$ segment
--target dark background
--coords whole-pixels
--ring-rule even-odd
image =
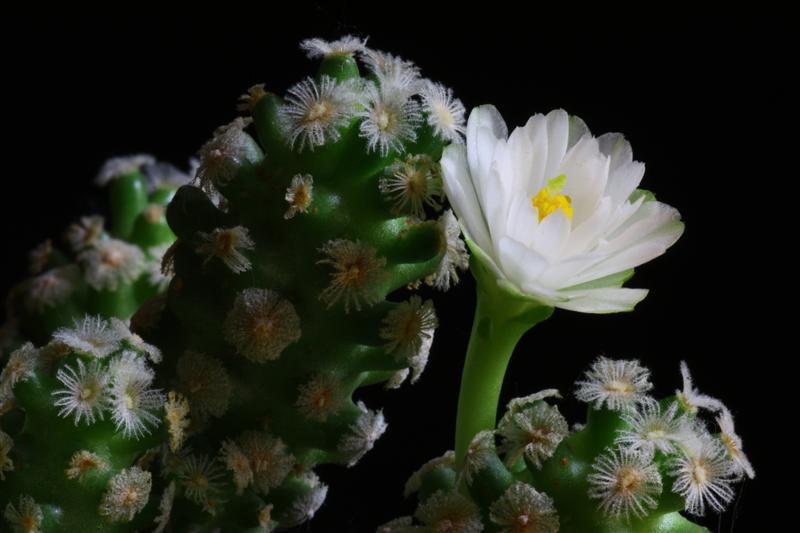
[[[305,3],[291,13],[240,13],[200,22],[185,18],[117,17],[98,19],[7,17],[0,22],[3,63],[2,101],[4,129],[0,225],[3,254],[1,292],[24,275],[26,251],[45,238],[56,236],[77,215],[102,210],[102,200],[91,182],[105,157],[144,151],[183,166],[216,127],[234,118],[236,98],[251,84],[262,82],[279,93],[314,69],[296,46],[305,37],[335,38],[348,32],[370,37],[370,45],[417,61],[424,75],[451,85],[467,107],[494,102],[511,126],[523,124],[529,115],[560,107],[583,118],[596,134],[620,130],[631,140],[636,158],[648,164],[643,186],[681,211],[688,230],[667,254],[640,269],[629,285],[652,289],[635,313],[603,316],[560,312],[524,337],[510,366],[502,401],[546,387],[567,391],[596,355],[642,359],[653,371],[658,394],[670,394],[680,385],[679,360],[688,360],[700,390],[724,399],[737,417],[737,426],[759,477],[740,486],[737,501],[723,516],[704,519],[712,531],[755,531],[776,491],[772,479],[777,473],[775,439],[780,435],[770,418],[784,406],[782,378],[797,350],[781,344],[777,304],[790,301],[791,278],[783,274],[796,241],[785,214],[797,210],[786,187],[797,178],[797,155],[789,145],[788,71],[797,67],[791,31],[780,19],[650,18],[629,22],[622,18],[574,20],[574,13],[560,16],[463,11],[469,18],[460,23],[453,8],[437,13],[430,7],[398,15],[343,3]],[[320,474],[331,486],[327,502],[305,531],[368,532],[386,520],[413,510],[400,496],[405,479],[419,464],[451,447],[457,389],[474,306],[474,286],[469,273],[463,283],[445,295],[435,295],[441,324],[426,373],[418,384],[395,391],[369,390],[363,396],[371,406],[382,406],[390,424],[387,434],[357,468],[323,467]],[[561,405],[571,422],[582,419],[584,408],[569,396]]]

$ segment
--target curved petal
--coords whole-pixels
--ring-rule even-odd
[[[536,280],[541,273],[547,268],[548,264],[545,258],[532,249],[510,238],[506,237],[500,241],[498,246],[500,267],[506,275],[506,276],[516,287],[521,288],[527,282]]]
[[[611,197],[614,205],[618,205],[625,201],[641,182],[644,174],[644,164],[633,160],[633,153],[630,143],[620,133],[606,133],[598,138],[599,147],[601,152],[610,157],[609,177],[605,195]]]
[[[467,150],[469,166],[475,180],[483,176],[490,165],[495,142],[499,139],[505,139],[508,134],[507,127],[501,115],[493,105],[482,105],[472,110],[468,119],[467,128]]]
[[[580,312],[601,314],[632,311],[635,305],[644,299],[649,291],[645,289],[613,288],[600,288],[595,289],[568,291],[562,291],[561,294],[568,297],[568,301],[556,303],[559,308]]]
[[[487,226],[470,178],[464,145],[452,144],[445,149],[441,159],[441,165],[445,192],[455,212],[459,218],[465,231],[465,235],[472,240],[481,248],[488,251],[492,249]]]
[[[547,180],[555,177],[560,173],[558,171],[562,161],[567,153],[569,137],[569,115],[562,109],[558,109],[550,112],[546,115],[546,125],[548,145],[547,152],[547,158],[544,173],[544,179]]]

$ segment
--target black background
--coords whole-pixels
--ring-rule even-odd
[[[779,303],[790,302],[791,278],[784,274],[795,244],[794,227],[784,221],[796,208],[787,187],[797,179],[797,155],[789,146],[788,72],[796,67],[792,32],[780,19],[664,18],[658,16],[630,21],[617,14],[575,22],[576,13],[556,15],[514,13],[494,5],[437,11],[430,6],[393,11],[343,4],[308,3],[291,12],[255,14],[244,11],[199,22],[192,19],[120,16],[107,18],[8,17],[2,20],[3,107],[2,209],[0,213],[2,292],[24,275],[26,251],[45,238],[55,236],[77,215],[102,210],[102,200],[91,182],[105,157],[144,151],[183,166],[215,128],[235,117],[236,97],[256,82],[278,93],[314,70],[296,45],[305,37],[335,38],[348,32],[370,37],[370,45],[417,61],[424,75],[450,85],[468,108],[484,103],[495,103],[511,126],[523,124],[529,115],[560,107],[583,118],[595,134],[621,130],[632,143],[635,157],[648,165],[643,185],[683,213],[687,233],[666,255],[639,269],[629,286],[651,288],[651,293],[633,314],[598,316],[559,311],[524,337],[511,364],[501,401],[549,386],[566,391],[596,355],[641,359],[653,370],[657,394],[671,394],[680,384],[678,361],[688,360],[701,390],[728,402],[759,476],[740,487],[736,503],[721,517],[709,516],[704,521],[713,531],[756,531],[776,494],[777,458],[786,458],[770,416],[785,406],[783,378],[797,349],[780,344]],[[418,384],[396,391],[368,390],[362,396],[372,407],[382,406],[389,422],[388,432],[357,468],[323,467],[319,473],[332,486],[326,503],[306,531],[366,532],[390,518],[413,510],[400,496],[404,480],[419,464],[451,447],[457,389],[474,306],[474,285],[468,273],[460,286],[445,295],[434,294],[441,323],[427,372]],[[584,409],[570,396],[561,405],[572,422],[581,419]]]

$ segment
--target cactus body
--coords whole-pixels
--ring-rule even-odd
[[[379,533],[437,530],[443,519],[473,525],[459,531],[551,533],[698,533],[710,531],[680,514],[702,515],[707,510],[721,511],[733,497],[732,483],[754,474],[742,451],[740,439],[734,434],[731,415],[721,402],[695,392],[684,366],[685,390],[658,402],[646,395],[649,373],[634,361],[616,361],[600,358],[575,393],[578,398],[591,403],[586,423],[570,430],[564,417],[547,399],[560,396],[553,389],[511,401],[496,430],[478,433],[466,452],[462,467],[457,467],[452,452],[423,466],[406,484],[406,497],[416,492],[420,505],[415,516],[423,524],[415,526],[411,517],[401,518],[378,528]],[[718,414],[719,431],[711,434],[699,414],[700,409]]]
[[[168,209],[168,223],[178,238],[164,262],[175,274],[164,302],[134,317],[142,336],[162,348],[166,357],[159,375],[163,387],[186,397],[190,410],[189,439],[173,447],[177,465],[173,472],[178,488],[172,523],[203,531],[264,531],[276,526],[293,526],[310,519],[323,502],[328,489],[312,471],[323,462],[353,466],[387,428],[384,416],[353,398],[359,387],[384,382],[396,387],[410,374],[414,381],[424,367],[437,319],[431,304],[418,297],[386,299],[390,294],[425,280],[444,289],[466,261],[453,217],[425,221],[426,210],[440,208],[441,192],[438,161],[447,140],[428,123],[420,99],[422,84],[413,66],[390,55],[373,52],[370,78],[362,78],[352,52],[326,54],[316,75],[293,87],[285,100],[256,87],[243,97],[245,109],[251,112],[254,137],[244,131],[252,122],[241,118],[221,128],[201,150],[199,185],[180,188]],[[198,461],[207,465],[205,490],[194,490],[188,473]]]

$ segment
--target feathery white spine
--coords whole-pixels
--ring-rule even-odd
[[[14,463],[10,456],[11,449],[13,448],[14,442],[11,437],[0,429],[0,480],[5,480],[5,472],[9,472],[14,470]]]
[[[651,451],[658,450],[666,454],[674,452],[676,444],[682,437],[683,418],[678,415],[679,402],[674,402],[663,412],[661,406],[657,401],[644,402],[637,411],[624,413],[621,418],[626,422],[627,426],[619,431],[615,443],[629,448],[633,450],[644,450]]]
[[[359,462],[362,457],[373,448],[376,441],[381,437],[388,427],[382,412],[369,410],[361,400],[356,404],[361,413],[354,423],[349,427],[348,432],[340,440],[337,448],[340,454],[344,457],[348,467],[352,467]]]
[[[301,337],[300,319],[291,303],[272,290],[257,288],[248,288],[238,294],[223,324],[223,332],[226,340],[236,348],[237,352],[253,362],[262,362],[277,359],[286,348]]]
[[[110,380],[109,375],[97,359],[90,361],[88,368],[80,358],[77,361],[77,370],[71,366],[65,365],[59,369],[56,376],[59,382],[65,387],[52,392],[56,400],[53,405],[60,408],[58,415],[65,418],[72,416],[77,427],[83,418],[89,426],[97,419],[103,420],[103,412],[107,405],[106,389]]]
[[[716,512],[722,512],[735,495],[731,485],[737,478],[733,461],[728,458],[725,447],[721,441],[708,433],[703,427],[696,425],[694,438],[684,440],[682,452],[672,459],[672,469],[670,473],[675,479],[671,491],[685,498],[685,510],[694,515],[703,516],[708,506]]]
[[[358,102],[362,98],[359,84],[353,80],[340,82],[324,74],[319,81],[309,77],[293,86],[288,91],[285,104],[278,109],[279,119],[286,133],[290,146],[301,153],[307,146],[312,152],[315,147],[338,141],[341,137],[340,130],[348,126],[356,111]]]
[[[289,205],[287,210],[284,215],[284,219],[291,219],[298,213],[307,213],[313,199],[313,177],[309,174],[298,174],[293,177],[285,195],[285,199]]]
[[[327,41],[320,38],[312,38],[304,40],[300,43],[300,48],[306,52],[308,58],[312,59],[316,58],[345,57],[352,56],[356,53],[365,49],[367,39],[362,39],[358,37],[350,35],[345,35],[339,39],[332,41]]]
[[[458,271],[465,271],[469,265],[469,255],[464,241],[461,237],[461,229],[451,208],[442,213],[437,222],[441,233],[442,257],[436,272],[425,278],[427,284],[441,291],[446,291],[460,281]]]
[[[106,185],[115,179],[123,176],[139,172],[143,166],[155,164],[156,160],[152,155],[146,154],[138,154],[111,158],[104,162],[94,182],[100,186]]]
[[[468,498],[456,491],[446,492],[439,490],[419,506],[415,514],[416,518],[426,525],[430,531],[451,531],[461,533],[478,533],[483,530],[480,511],[478,507]]]
[[[472,483],[475,476],[489,465],[490,458],[495,456],[495,432],[492,430],[482,430],[474,436],[467,449],[464,457],[462,469],[459,473],[459,477],[464,476],[468,483]]]
[[[719,412],[723,407],[722,401],[704,394],[694,387],[694,383],[687,364],[684,360],[680,362],[680,370],[682,375],[683,385],[682,390],[676,390],[676,395],[684,409],[691,414],[695,414],[701,409],[707,410],[713,412]]]
[[[99,507],[99,514],[106,517],[113,522],[130,522],[147,504],[152,485],[152,477],[150,473],[135,466],[120,472],[110,479]]]
[[[90,247],[86,248],[78,254],[78,261],[83,265],[85,281],[96,290],[117,290],[121,284],[130,284],[137,280],[145,270],[146,262],[144,254],[140,248],[118,239],[109,238],[95,241]]]
[[[377,84],[368,82],[365,92],[364,108],[357,113],[362,120],[360,126],[360,134],[367,142],[368,151],[378,151],[382,157],[387,157],[390,151],[400,153],[405,152],[405,144],[415,142],[417,137],[416,130],[422,123],[421,109],[419,103],[412,99],[408,91],[401,87],[386,83]]]
[[[204,265],[214,258],[219,258],[233,273],[238,274],[248,271],[252,266],[251,260],[242,252],[255,249],[255,242],[251,239],[248,229],[243,226],[237,226],[230,228],[216,228],[210,233],[197,231],[197,239],[200,243],[195,249],[196,253],[205,256]]]
[[[154,372],[146,366],[142,358],[132,352],[125,352],[111,363],[110,368],[111,380],[108,393],[112,420],[125,437],[138,439],[151,432],[151,427],[159,426],[161,419],[154,413],[164,405],[165,398],[160,390],[150,388],[154,378]]]
[[[384,348],[387,353],[392,353],[396,361],[404,361],[411,364],[414,359],[422,356],[426,359],[431,346],[435,330],[438,326],[438,320],[431,300],[423,301],[418,295],[413,295],[406,301],[400,303],[387,314],[383,321],[383,326],[379,332],[380,337],[385,341]]]
[[[13,533],[42,533],[41,527],[44,517],[41,507],[37,504],[33,498],[27,495],[21,495],[19,499],[19,508],[15,507],[13,503],[9,502],[6,506],[4,516],[8,523],[11,525]]]
[[[78,353],[89,355],[98,358],[104,358],[118,349],[121,338],[118,332],[105,320],[99,316],[86,315],[82,320],[75,319],[73,328],[61,328],[56,331],[53,336],[54,341],[60,342]]]
[[[78,285],[80,278],[80,271],[77,265],[72,264],[54,268],[35,277],[28,282],[26,306],[34,312],[40,313],[49,308],[55,307],[67,300],[74,292]]]
[[[502,418],[498,426],[498,432],[502,440],[498,449],[505,454],[505,463],[510,466],[514,465],[523,455],[537,468],[541,468],[543,462],[552,456],[560,443],[569,433],[568,423],[556,407],[536,399],[532,404],[522,407],[510,405],[508,411]]]
[[[330,274],[330,283],[321,293],[319,297],[330,308],[342,299],[346,314],[352,305],[359,312],[363,303],[371,306],[380,301],[380,283],[384,278],[386,261],[385,257],[377,257],[376,250],[372,247],[359,241],[353,241],[345,239],[337,239],[326,242],[319,251],[327,257],[316,262],[320,264],[326,264],[332,266],[333,270]]]
[[[441,84],[426,80],[422,85],[420,92],[422,100],[422,107],[427,117],[427,123],[442,140],[459,144],[463,144],[466,133],[465,118],[465,108],[461,101],[453,96],[453,90]]]
[[[501,528],[498,533],[555,533],[560,529],[559,517],[554,507],[552,499],[546,494],[538,491],[532,486],[518,480],[510,486],[499,499],[490,505],[489,514],[490,520]]]
[[[747,457],[743,451],[743,445],[741,437],[736,434],[733,417],[731,413],[727,408],[723,406],[716,420],[720,429],[720,438],[726,449],[730,458],[733,462],[733,468],[737,475],[743,476],[746,475],[752,480],[755,476],[755,470]]]
[[[648,400],[647,392],[653,387],[649,380],[650,373],[648,369],[641,366],[637,360],[613,360],[601,356],[592,365],[591,369],[586,372],[586,380],[577,382],[578,387],[574,394],[579,400],[589,403],[593,403],[595,409],[605,408],[615,411],[624,411],[633,409],[638,405]]]
[[[179,391],[186,396],[189,401],[193,415],[202,420],[208,416],[221,417],[227,410],[232,391],[232,387],[227,369],[219,359],[202,353],[189,350],[185,352],[177,361],[176,370]]]
[[[651,509],[655,509],[658,504],[657,498],[662,493],[662,480],[657,466],[653,461],[653,451],[635,451],[625,448],[609,449],[596,458],[592,466],[593,473],[587,477],[589,484],[589,498],[600,499],[599,509],[612,518],[624,517],[629,520],[631,515],[640,518],[648,515]]]
[[[429,156],[420,154],[406,155],[403,160],[395,162],[390,168],[390,173],[379,180],[379,189],[386,199],[393,203],[392,211],[399,214],[407,207],[411,214],[420,219],[425,219],[426,215],[424,206],[427,205],[436,210],[441,209],[441,201],[444,195],[439,166]]]
[[[200,164],[196,173],[196,177],[204,191],[215,194],[218,186],[225,186],[234,178],[241,167],[247,163],[255,163],[261,160],[263,154],[258,144],[243,130],[253,122],[251,118],[238,117],[228,124],[217,128],[211,140],[200,148]]]

